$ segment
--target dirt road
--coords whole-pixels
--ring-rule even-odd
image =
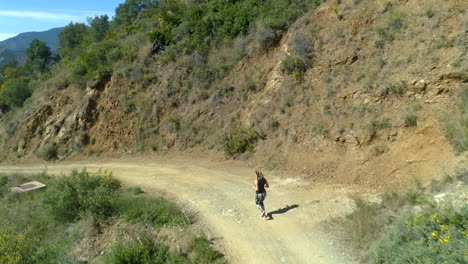
[[[260,217],[260,213],[255,206],[253,185],[254,175],[253,169],[241,168],[230,163],[214,163],[205,161],[181,159],[156,160],[117,160],[99,163],[91,162],[61,163],[44,165],[0,166],[0,172],[39,172],[45,170],[49,173],[57,175],[85,167],[90,171],[101,169],[109,169],[128,186],[138,185],[148,192],[163,192],[199,213],[201,219],[215,236],[219,237],[229,263],[352,263],[352,261],[337,248],[333,239],[318,230],[319,224],[323,221],[350,212],[351,206],[349,195],[351,191],[343,186],[334,185],[308,184],[298,178],[273,175],[269,173],[264,173],[271,184],[265,204],[273,219],[265,221]]]

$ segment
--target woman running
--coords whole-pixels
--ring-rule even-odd
[[[267,181],[264,177],[263,173],[259,171],[255,171],[256,175],[256,178],[254,182],[254,188],[256,192],[256,196],[255,200],[257,208],[261,211],[261,217],[267,219],[267,215],[265,211],[264,203],[263,202],[266,197],[267,194],[265,188],[269,188],[269,185]]]

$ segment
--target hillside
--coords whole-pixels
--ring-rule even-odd
[[[118,6],[112,21],[106,16],[90,18],[88,24],[70,23],[59,36],[58,57],[54,58],[43,42],[36,41],[28,53],[25,64],[0,67],[0,173],[47,171],[57,176],[85,166],[109,184],[106,169],[113,170],[124,185],[135,186],[127,192],[147,192],[148,198],[164,196],[194,211],[200,227],[212,240],[203,240],[202,252],[212,241],[230,263],[409,263],[466,263],[468,180],[468,4],[467,0],[312,0],[159,0],[128,0]],[[29,200],[5,194],[5,201],[18,204],[23,200],[43,217],[48,217],[37,204],[45,198],[75,220],[108,212],[108,218],[96,219],[95,228],[60,233],[69,238],[59,251],[55,242],[41,250],[37,242],[35,254],[21,253],[28,257],[39,256],[54,260],[54,254],[97,263],[113,263],[108,254],[125,257],[123,263],[152,263],[157,256],[153,252],[172,252],[187,263],[211,263],[197,260],[197,247],[181,234],[190,232],[178,227],[158,233],[169,242],[161,251],[151,243],[144,247],[140,235],[124,237],[132,251],[121,255],[108,243],[120,241],[120,219],[126,212],[112,209],[120,204],[100,195],[107,192],[96,184],[79,183],[73,178],[64,187],[51,185],[52,195]],[[266,203],[271,222],[260,218],[252,196],[253,170],[263,170],[271,185]],[[0,177],[0,192],[16,185],[15,176]],[[15,209],[9,210],[6,224],[18,219]],[[154,219],[142,211],[130,214],[137,218]],[[149,232],[138,227],[127,230],[133,234]],[[93,187],[92,195],[72,193]],[[148,213],[160,217],[150,201]],[[223,261],[221,254],[211,251],[216,260]],[[71,197],[82,197],[76,207]],[[91,207],[78,210],[83,203]],[[49,232],[55,239],[53,227]]]
[[[26,55],[25,54],[26,49],[28,48],[32,40],[37,39],[43,41],[50,47],[53,52],[57,52],[57,43],[59,34],[64,28],[55,28],[46,31],[40,32],[30,32],[18,34],[17,36],[1,41],[0,42],[0,66],[7,64],[9,62],[16,61],[20,63],[20,64],[24,63]]]
[[[59,33],[63,30],[63,27],[59,28],[54,28],[46,31],[38,32],[29,32],[21,33],[14,37],[1,41],[0,42],[0,48],[7,49],[13,51],[25,51],[29,46],[32,40],[36,38],[47,43],[47,44],[53,51],[57,51],[57,45],[58,37]]]
[[[0,65],[3,65],[9,62],[16,61],[20,63],[24,63],[25,57],[24,51],[14,51],[6,49],[0,49]]]
[[[406,186],[417,178],[428,180],[454,167],[462,157],[457,154],[466,150],[466,139],[453,138],[466,132],[450,135],[445,128],[451,125],[443,122],[446,116],[458,116],[462,90],[467,90],[468,48],[465,30],[468,24],[467,3],[460,0],[440,1],[314,1],[317,6],[291,1],[272,1],[273,8],[261,6],[244,21],[239,20],[240,15],[232,12],[251,12],[250,1],[240,1],[225,8],[226,13],[219,14],[214,0],[200,7],[210,20],[193,20],[184,13],[183,1],[171,3],[162,1],[157,8],[149,7],[108,34],[108,39],[77,49],[82,55],[73,55],[66,61],[51,68],[52,76],[36,83],[35,92],[22,109],[7,113],[2,117],[1,147],[4,160],[56,159],[87,156],[116,156],[125,154],[182,152],[215,159],[236,158],[252,165],[272,170],[289,170],[308,180],[362,185],[378,190],[396,189]],[[211,20],[213,32],[196,31],[198,24]],[[289,13],[280,12],[285,2]],[[273,19],[279,13],[285,17]],[[227,16],[224,21],[215,16]]]

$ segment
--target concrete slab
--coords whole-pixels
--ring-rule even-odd
[[[46,187],[46,185],[36,181],[32,181],[32,182],[25,183],[21,185],[11,188],[11,191],[16,192],[24,192],[38,189]]]

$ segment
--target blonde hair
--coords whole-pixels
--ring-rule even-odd
[[[262,172],[257,170],[255,171],[257,178],[257,180],[260,180],[264,178],[264,176]]]

